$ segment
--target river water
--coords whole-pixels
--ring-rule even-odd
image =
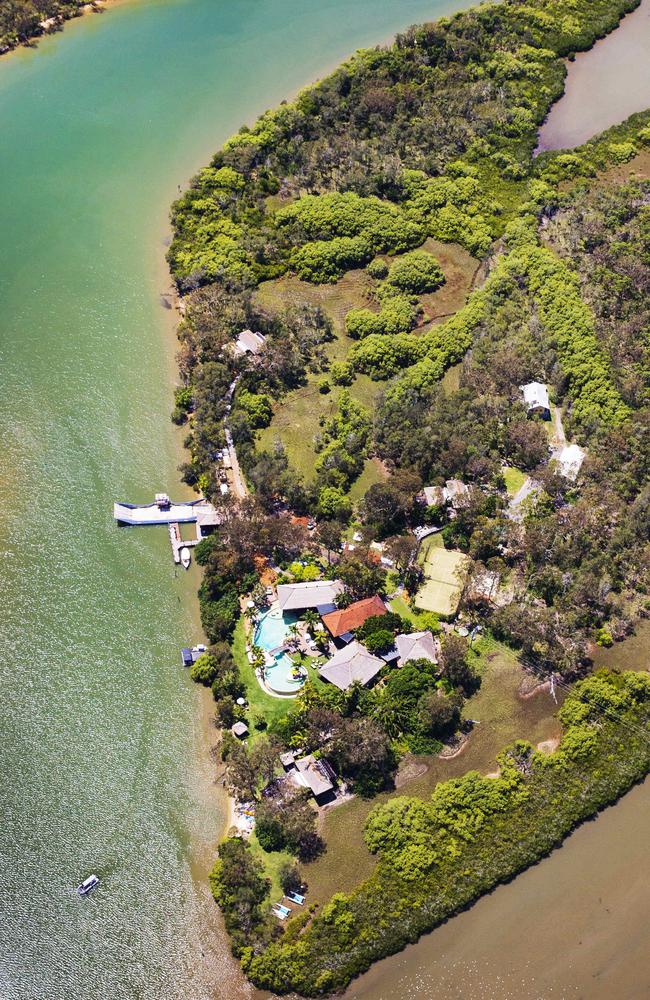
[[[455,5],[416,0],[139,0],[71,25],[33,50],[0,59],[0,427],[1,638],[0,841],[0,1000],[194,1000],[250,997],[231,959],[204,876],[224,816],[214,787],[202,699],[178,666],[178,647],[198,634],[194,574],[174,574],[165,531],[117,531],[110,518],[113,498],[146,499],[159,487],[174,493],[180,442],[167,418],[174,375],[172,316],[160,306],[167,207],[181,184],[237,126],[334,64],[355,46],[382,39],[408,23],[437,15]],[[402,997],[641,997],[650,992],[642,932],[647,923],[647,830],[650,802],[646,786],[573,836],[562,851],[355,984],[349,995],[374,1000]],[[103,878],[100,889],[82,902],[73,887],[92,870]]]
[[[597,43],[591,50],[577,55],[574,61],[569,63],[564,95],[552,109],[539,134],[539,150],[551,150],[578,146],[599,133],[619,123],[633,113],[650,108],[650,0],[642,0],[639,7],[624,18],[617,30]]]
[[[15,53],[0,60],[0,545],[1,718],[0,761],[0,996],[4,1000],[167,1000],[249,996],[234,967],[204,877],[223,818],[214,786],[200,696],[179,667],[178,648],[198,635],[194,574],[174,574],[165,531],[118,531],[110,518],[113,498],[143,500],[162,487],[174,494],[180,442],[168,419],[174,375],[172,315],[159,304],[166,281],[163,259],[168,207],[178,189],[232,131],[333,65],[358,45],[382,40],[400,28],[462,4],[420,0],[139,0],[72,24],[34,50]],[[103,878],[99,890],[81,902],[73,891],[78,882],[94,870]]]

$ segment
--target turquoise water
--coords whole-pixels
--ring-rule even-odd
[[[296,615],[283,615],[276,606],[261,617],[255,628],[255,643],[269,653],[283,644],[290,632],[290,628],[298,620]],[[265,667],[265,676],[268,686],[274,691],[281,694],[297,693],[304,683],[304,678],[296,678],[292,676],[294,665],[290,656],[284,652],[275,656],[275,665]]]
[[[249,995],[233,967],[204,875],[223,819],[214,786],[208,735],[199,721],[200,694],[179,666],[178,648],[198,639],[195,571],[174,573],[165,529],[116,530],[110,514],[114,498],[143,501],[162,489],[175,495],[179,439],[168,420],[174,376],[172,316],[159,303],[167,284],[163,260],[169,202],[230,131],[333,65],[357,45],[381,40],[402,26],[452,8],[455,4],[414,0],[233,0],[138,0],[72,24],[33,50],[0,59],[0,424],[3,430],[0,454],[0,603],[2,736],[0,743],[0,995],[3,1000],[191,1000]],[[73,887],[93,870],[103,879],[99,890],[82,902]]]
[[[273,608],[261,617],[255,628],[255,643],[265,650],[270,651],[281,645],[288,636],[290,628],[298,620],[293,616],[284,616],[277,608]]]

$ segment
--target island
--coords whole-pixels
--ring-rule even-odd
[[[231,137],[173,206],[169,265],[181,299],[179,379],[172,419],[185,429],[188,454],[181,476],[217,510],[215,530],[193,549],[204,572],[198,598],[208,647],[190,666],[192,679],[211,688],[221,735],[220,754],[234,805],[232,829],[221,845],[211,880],[234,950],[251,982],[274,992],[317,996],[339,991],[373,962],[400,949],[553,850],[575,826],[626,792],[650,767],[650,678],[645,670],[594,670],[594,651],[623,639],[648,612],[649,520],[650,112],[639,113],[574,150],[537,151],[539,127],[563,91],[567,60],[616,28],[636,0],[503,1],[408,29],[390,46],[360,51],[326,78]],[[513,664],[529,697],[544,687],[558,702],[557,735],[536,745],[523,730],[495,754],[495,771],[462,770],[463,756],[481,728],[473,711],[498,662]],[[431,761],[454,761],[462,767],[421,794],[409,791]],[[334,816],[346,816],[343,836],[328,838]]]

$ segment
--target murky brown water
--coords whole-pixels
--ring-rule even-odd
[[[647,109],[650,105],[650,0],[642,0],[640,7],[625,18],[617,30],[594,46],[590,51],[577,55],[575,61],[569,64],[565,93],[551,111],[540,132],[538,149],[545,150],[575,147],[604,130],[622,121],[633,113]]]
[[[377,964],[348,990],[345,1000],[391,1000],[418,997],[446,1000],[640,1000],[650,996],[650,951],[647,946],[647,929],[650,916],[650,874],[648,840],[650,825],[650,782],[646,781],[593,821],[582,826],[552,856],[497,890],[399,955]],[[598,665],[622,668],[649,665],[650,623],[645,623],[629,641],[598,653]]]
[[[650,784],[635,788],[615,807],[578,829],[560,850],[507,885],[498,888],[471,908],[394,958],[379,963],[347,991],[346,1000],[393,1000],[416,997],[456,1000],[636,1000],[650,996],[650,957],[647,946],[647,927],[650,914],[650,877],[647,833],[650,823]]]

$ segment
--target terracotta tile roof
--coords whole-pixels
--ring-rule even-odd
[[[355,602],[345,609],[333,611],[323,616],[322,620],[332,636],[336,638],[361,626],[371,616],[385,614],[387,610],[382,600],[377,594],[370,598]]]

